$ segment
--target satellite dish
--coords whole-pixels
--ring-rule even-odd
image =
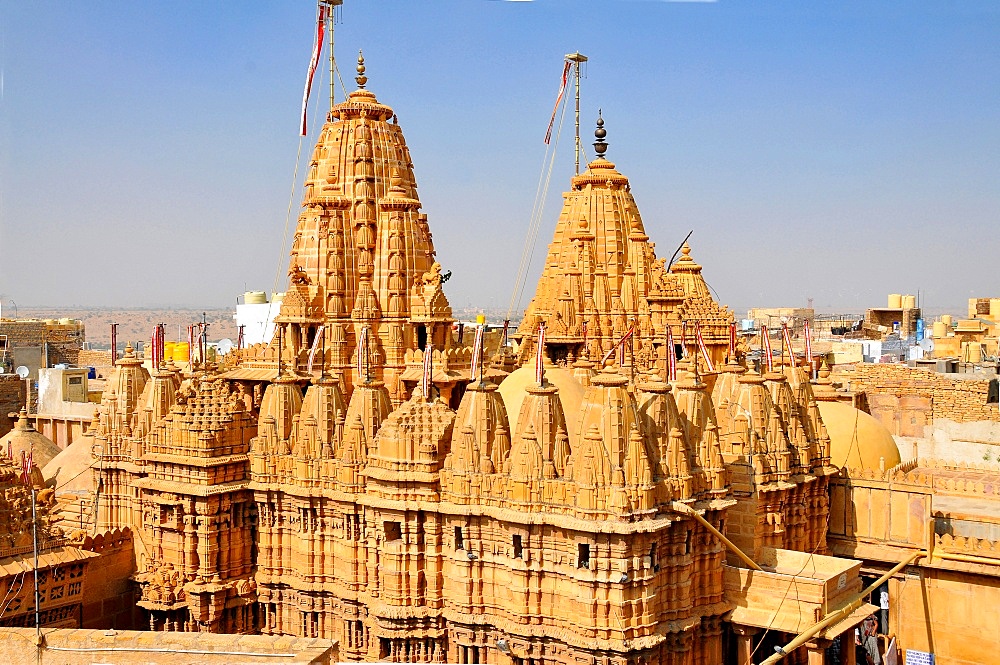
[[[930,352],[933,351],[935,345],[933,339],[929,338],[925,338],[919,342],[919,346],[926,352]]]
[[[215,345],[218,353],[221,355],[225,355],[232,351],[234,347],[234,342],[230,339],[224,338]]]
[[[30,372],[29,368],[25,366],[21,365],[15,369],[15,373],[22,379],[27,378]]]

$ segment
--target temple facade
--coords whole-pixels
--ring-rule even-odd
[[[436,260],[427,219],[420,211],[412,163],[394,112],[371,93],[360,57],[356,90],[332,109],[313,154],[289,263],[289,281],[273,341],[183,370],[159,359],[147,370],[130,346],[117,364],[90,435],[95,493],[89,509],[78,512],[101,530],[129,528],[134,535],[137,602],[149,630],[277,635],[336,640],[341,660],[409,662],[714,665],[733,659],[772,607],[766,603],[732,618],[750,587],[734,583],[751,559],[776,561],[775,576],[792,550],[823,558],[827,570],[848,570],[826,553],[830,443],[807,373],[793,364],[760,373],[734,342],[732,312],[715,301],[686,242],[673,263],[656,257],[625,176],[605,157],[607,132],[598,120],[596,159],[571,181],[537,289],[511,345],[489,360],[478,342],[469,348],[455,335],[444,287],[448,274]],[[839,592],[856,592],[856,577]]]

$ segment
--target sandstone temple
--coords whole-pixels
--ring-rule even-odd
[[[430,220],[421,210],[413,163],[395,112],[369,89],[363,58],[358,61],[357,89],[332,108],[311,156],[288,266],[289,285],[271,342],[231,352],[219,362],[182,367],[128,347],[116,364],[91,429],[50,464],[61,492],[43,497],[67,538],[66,571],[93,567],[95,534],[117,533],[113,548],[132,548],[134,568],[117,579],[129,595],[131,619],[117,625],[160,633],[278,636],[331,641],[339,661],[439,662],[514,665],[702,665],[759,663],[804,631],[836,614],[786,657],[797,663],[854,663],[854,628],[877,608],[860,598],[863,585],[900,562],[914,564],[932,535],[907,502],[885,501],[914,524],[889,537],[873,527],[858,537],[859,518],[845,508],[861,485],[872,498],[895,480],[925,501],[923,466],[902,464],[891,437],[854,450],[857,430],[839,435],[843,421],[865,417],[795,358],[770,368],[752,361],[733,333],[734,315],[714,299],[687,243],[675,261],[655,253],[627,178],[609,158],[608,132],[599,118],[592,162],[570,180],[539,281],[519,327],[495,350],[456,334],[445,287],[449,272],[436,258]],[[850,454],[867,469],[853,482],[838,475]],[[11,531],[11,547],[24,546],[22,524]],[[893,538],[899,551],[878,562]]]

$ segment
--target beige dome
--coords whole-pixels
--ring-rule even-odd
[[[576,424],[585,389],[573,375],[571,370],[555,367],[545,367],[545,377],[548,382],[556,386],[566,420],[571,447],[576,446]],[[526,388],[536,384],[534,362],[521,367],[510,374],[501,383],[498,390],[504,402],[511,425],[516,428],[522,403],[526,393]]]
[[[87,470],[96,463],[92,455],[93,436],[87,433],[75,440],[42,468],[42,474],[46,482],[57,488],[59,492],[70,491],[94,491],[94,481],[93,474]]]
[[[843,467],[869,469],[878,469],[882,459],[887,469],[900,463],[901,459],[897,446],[890,432],[874,417],[843,402],[817,401],[821,416],[830,438],[830,454],[831,464],[837,467]]]
[[[0,452],[6,455],[9,449],[15,461],[19,461],[22,450],[26,455],[30,453],[34,464],[41,468],[59,454],[60,450],[56,444],[36,430],[28,418],[26,412],[22,409],[13,429],[0,439]]]

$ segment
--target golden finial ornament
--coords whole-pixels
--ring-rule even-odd
[[[604,123],[601,110],[599,108],[599,115],[597,121],[597,127],[595,131],[596,142],[593,145],[599,159],[604,158],[608,145],[605,140],[607,132],[604,128]]]
[[[366,68],[364,62],[363,51],[359,50],[358,62],[357,67],[358,76],[355,77],[356,82],[360,89],[364,89],[368,79],[365,74]]]

